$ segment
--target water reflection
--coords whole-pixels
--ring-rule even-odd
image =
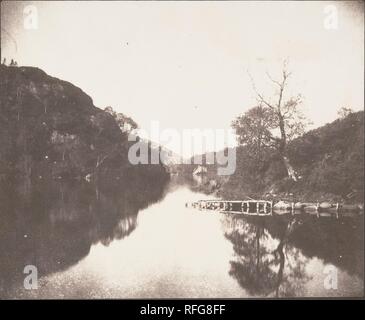
[[[331,219],[318,219],[311,217],[252,217],[232,216],[226,215],[224,221],[226,238],[232,242],[236,257],[230,261],[230,274],[251,296],[279,297],[311,296],[315,295],[324,296],[331,295],[340,296],[344,295],[361,296],[363,291],[363,223],[362,218],[341,220]],[[335,292],[324,288],[325,268],[328,264],[338,267],[339,275],[343,281]]]
[[[165,183],[161,181],[144,182],[143,189],[132,183],[119,184],[119,188],[109,192],[91,184],[76,182],[60,183],[50,182],[34,185],[25,193],[20,192],[11,184],[1,190],[0,223],[0,297],[6,297],[9,289],[22,283],[24,278],[23,270],[26,265],[35,265],[38,269],[38,274],[42,276],[67,269],[88,255],[93,244],[100,243],[107,247],[112,241],[127,237],[136,228],[138,211],[161,199],[164,194]]]
[[[362,296],[363,290],[363,217],[355,219],[320,219],[308,216],[287,216],[249,217],[205,211],[185,207],[185,203],[213,197],[194,191],[173,181],[166,187],[164,183],[146,180],[143,185],[131,180],[129,184],[116,189],[97,188],[91,184],[73,183],[58,183],[33,185],[31,193],[23,194],[8,187],[0,192],[0,282],[0,297],[8,298],[218,298],[322,296]],[[38,266],[40,278],[38,290],[23,290],[23,269],[28,263]],[[328,290],[324,289],[324,267],[330,264],[338,268],[338,290]]]

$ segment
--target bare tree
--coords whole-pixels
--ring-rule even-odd
[[[265,140],[270,141],[270,146],[276,148],[283,161],[287,171],[288,177],[297,182],[297,175],[289,160],[287,149],[288,142],[303,133],[307,123],[305,118],[299,108],[301,101],[301,95],[293,96],[285,99],[286,88],[287,90],[288,80],[292,73],[287,70],[286,60],[283,65],[281,79],[277,80],[271,77],[271,75],[267,72],[266,74],[269,79],[276,88],[276,95],[270,99],[268,99],[261,93],[257,89],[251,75],[249,74],[260,108],[265,108],[265,113],[269,114],[270,124],[264,132],[265,134]],[[275,130],[279,132],[279,135],[275,134]]]

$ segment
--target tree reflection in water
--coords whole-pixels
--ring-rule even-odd
[[[289,216],[279,217],[244,217],[237,215],[233,216],[225,216],[224,220],[225,236],[232,242],[236,260],[230,262],[230,275],[236,279],[241,286],[252,296],[277,297],[305,296],[305,285],[312,279],[306,270],[307,263],[315,256],[344,269],[351,274],[354,273],[363,278],[361,271],[363,264],[363,247],[360,235],[362,230],[353,233],[354,225],[361,226],[361,221],[322,220],[305,217],[293,217]],[[342,243],[345,236],[347,245],[336,245],[336,241]]]
[[[0,297],[6,297],[9,290],[18,284],[22,283],[24,276],[23,270],[26,265],[36,265],[39,277],[63,270],[75,264],[88,254],[92,245],[100,242],[107,246],[115,239],[120,239],[129,235],[136,228],[138,211],[153,203],[158,201],[164,196],[166,181],[150,181],[144,182],[143,187],[131,181],[110,192],[110,190],[101,190],[92,184],[76,182],[72,183],[40,183],[24,194],[12,186],[6,186],[0,193]]]

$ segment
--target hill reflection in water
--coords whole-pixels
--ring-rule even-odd
[[[21,196],[19,192],[2,192],[1,210],[0,261],[1,297],[12,298],[233,298],[259,297],[348,296],[361,296],[363,291],[363,217],[338,219],[297,216],[247,217],[185,207],[185,203],[205,198],[215,198],[192,190],[188,187],[172,181],[167,185],[149,181],[140,187],[130,181],[129,185],[113,191],[97,190],[93,184],[67,183],[42,184],[33,187],[31,195]],[[29,264],[37,265],[40,279],[38,290],[23,290],[24,266]],[[325,271],[326,266],[334,266],[338,273],[338,290],[328,290],[324,287]]]
[[[93,184],[74,182],[63,183],[53,182],[47,182],[34,185],[25,193],[11,185],[3,186],[0,195],[0,296],[7,296],[7,290],[15,285],[22,285],[25,276],[23,270],[26,265],[36,265],[40,277],[69,268],[88,255],[92,245],[100,242],[103,246],[108,246],[113,240],[125,238],[136,229],[138,212],[151,204],[160,200],[164,196],[166,181],[157,182],[147,181],[141,186],[132,181],[120,184],[118,189],[111,190],[100,190]]]
[[[317,295],[346,295],[346,290],[362,295],[364,249],[363,248],[363,217],[339,220],[331,218],[319,219],[315,217],[303,216],[299,217],[283,216],[259,217],[245,217],[237,215],[226,215],[223,222],[226,238],[232,242],[235,254],[230,263],[230,274],[252,296],[276,297],[311,296],[315,295],[314,290],[318,290]],[[326,266],[333,266],[338,272],[340,279],[340,274],[356,279],[354,288],[349,288],[350,284],[338,279],[338,290],[324,290],[324,280],[327,274]]]

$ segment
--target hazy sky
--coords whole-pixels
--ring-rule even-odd
[[[317,127],[335,119],[338,109],[344,106],[359,110],[364,108],[364,36],[363,5],[358,2],[244,2],[108,2],[104,1],[56,2],[23,2],[3,1],[1,5],[1,43],[2,57],[15,58],[20,65],[37,66],[51,75],[71,82],[81,88],[92,97],[95,105],[102,108],[109,106],[134,118],[141,127],[148,130],[151,120],[158,120],[161,128],[175,128],[179,130],[193,128],[228,129],[233,118],[256,104],[247,72],[248,68],[261,89],[269,95],[265,71],[269,71],[275,78],[283,59],[288,58],[293,75],[290,90],[302,94],[304,98],[303,110]],[[38,27],[34,29],[24,29],[24,6],[35,5],[38,15]],[[325,29],[324,23],[329,5],[335,5],[338,13],[338,29]]]

